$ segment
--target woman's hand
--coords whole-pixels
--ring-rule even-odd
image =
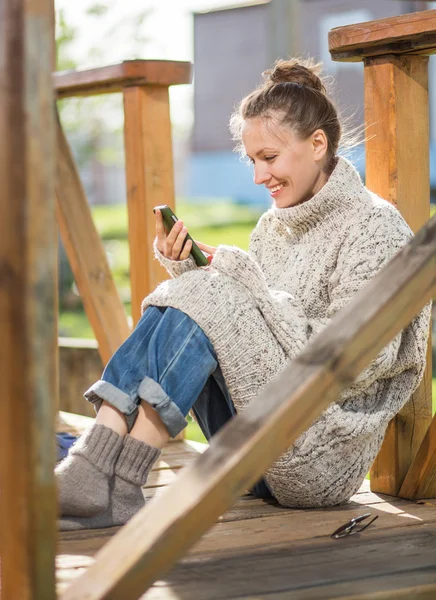
[[[167,235],[160,210],[156,210],[156,225],[157,247],[160,252],[167,258],[177,261],[181,261],[188,258],[192,247],[192,242],[188,240],[182,250],[182,246],[187,234],[187,230],[182,221],[178,220],[174,225],[169,234]]]
[[[196,240],[195,241],[198,247],[209,255],[207,258],[210,264],[212,261],[217,249],[215,247],[204,244]]]

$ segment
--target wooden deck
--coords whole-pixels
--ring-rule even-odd
[[[422,598],[428,600],[436,598],[436,500],[413,502],[371,493],[367,481],[346,507],[318,510],[292,510],[283,508],[272,502],[260,500],[247,495],[241,498],[200,541],[182,561],[143,595],[141,600],[210,600],[215,599],[324,600],[335,598],[350,599]],[[58,546],[57,569],[58,591],[62,591],[93,562],[96,553],[119,528],[61,533]],[[164,487],[173,481],[182,467],[192,462],[205,447],[191,442],[180,441],[168,444],[150,476],[144,491],[146,497],[157,501]],[[351,518],[367,512],[380,517],[367,530],[359,534],[335,540],[330,537],[333,531]],[[88,419],[62,413],[63,423],[58,430],[80,430]]]

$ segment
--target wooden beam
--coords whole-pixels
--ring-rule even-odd
[[[124,342],[130,332],[124,308],[115,285],[101,240],[93,221],[91,212],[66,138],[58,119],[57,126],[57,157],[56,216],[67,255],[87,314],[99,346],[99,353],[105,365],[117,348]]]
[[[53,4],[51,0],[0,2],[0,216],[0,378],[2,389],[0,408],[0,519],[1,593],[3,600],[52,600],[56,597],[54,571],[56,531],[56,498],[53,472],[55,461],[54,421],[57,391],[56,370],[56,347],[57,343],[55,289],[57,231],[54,217],[55,155],[54,104],[51,82],[54,30]]]
[[[398,57],[387,56],[366,60],[364,72],[365,86],[365,123],[367,127],[366,158],[366,185],[373,191],[395,204],[415,233],[430,217],[428,90],[427,57],[421,56]],[[427,368],[423,381],[411,399],[388,427],[384,443],[371,471],[371,489],[376,492],[397,495],[405,476],[417,453],[431,421],[431,368]]]
[[[156,500],[145,507],[98,553],[96,563],[65,592],[61,600],[114,600],[118,598],[135,599],[157,578],[162,576],[172,565],[233,502],[260,477],[271,464],[321,413],[399,331],[404,328],[436,292],[436,216],[423,229],[368,285],[367,284],[355,297],[307,347],[304,351],[283,370],[244,411],[233,419],[212,439],[209,449],[190,467],[184,469],[174,484]]]
[[[130,271],[132,296],[132,314],[135,325],[140,317],[140,308],[143,298],[154,289],[159,282],[168,278],[167,273],[154,258],[152,246],[155,235],[155,218],[152,208],[157,205],[167,204],[174,209],[174,183],[170,116],[168,87],[161,86],[125,87],[124,94],[126,178],[129,221]]]
[[[86,96],[109,93],[120,92],[126,87],[148,85],[168,86],[173,85],[187,84],[191,82],[192,72],[192,64],[188,62],[157,60],[130,60],[118,64],[86,70],[59,72],[53,74],[53,85],[59,99],[76,96]]]
[[[428,429],[420,448],[404,480],[398,495],[403,498],[413,499],[422,498],[436,498],[436,416],[434,416],[431,424]]]
[[[408,53],[429,55],[436,53],[436,10],[430,10],[381,19],[332,29],[328,34],[329,50],[334,61],[361,61],[366,56],[371,56],[389,54],[404,54]]]

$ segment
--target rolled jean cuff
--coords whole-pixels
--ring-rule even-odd
[[[139,385],[138,392],[139,397],[151,405],[153,409],[157,411],[172,438],[176,437],[188,424],[179,408],[171,399],[163,389],[160,384],[156,382],[152,379],[146,376]]]
[[[101,405],[102,401],[105,401],[118,410],[123,414],[127,422],[128,432],[131,431],[136,420],[138,412],[138,404],[127,394],[109,382],[102,380],[98,380],[84,393],[84,397],[90,402],[94,404],[97,413]]]

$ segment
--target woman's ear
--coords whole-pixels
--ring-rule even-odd
[[[314,159],[318,161],[323,159],[327,152],[328,148],[328,141],[325,133],[322,129],[318,129],[313,133],[311,137]]]

